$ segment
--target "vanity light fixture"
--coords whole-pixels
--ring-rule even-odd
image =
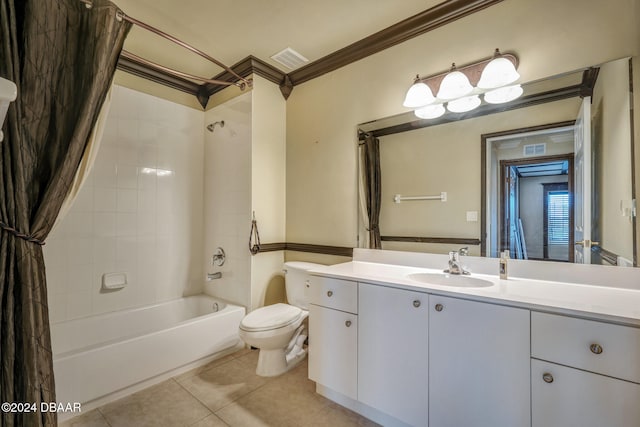
[[[516,70],[518,63],[518,58],[512,54],[502,54],[497,48],[492,57],[484,60],[461,67],[456,67],[455,62],[449,71],[423,78],[417,75],[407,93],[402,106],[413,109],[416,116],[423,119],[432,119],[442,116],[446,110],[455,113],[462,113],[470,111],[480,106],[482,102],[481,95],[485,103],[492,104],[497,104],[509,102],[521,96],[523,92],[521,85],[516,84],[520,76]]]

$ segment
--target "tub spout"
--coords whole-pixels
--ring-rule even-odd
[[[215,279],[219,279],[222,278],[222,274],[221,272],[217,272],[215,273],[207,273],[207,277],[206,279],[207,281],[211,281]]]

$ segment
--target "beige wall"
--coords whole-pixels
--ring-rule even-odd
[[[629,260],[633,260],[633,230],[631,217],[622,215],[621,205],[630,206],[632,197],[631,168],[631,147],[629,85],[628,81],[629,63],[626,58],[605,65],[601,67],[592,103],[593,131],[596,191],[599,196],[593,200],[596,213],[594,220],[598,223],[599,233],[593,236],[593,240],[599,241],[603,248],[624,257]]]
[[[635,33],[636,2],[630,0],[600,1],[508,0],[443,27],[296,87],[288,101],[287,110],[287,240],[295,242],[356,246],[357,231],[356,124],[402,112],[401,102],[412,77],[417,73],[427,75],[445,70],[451,62],[466,63],[488,56],[495,47],[514,52],[519,56],[522,81],[526,82],[622,57],[637,54],[638,42]],[[473,180],[479,180],[478,164],[468,175]]]
[[[265,243],[285,242],[286,206],[286,181],[286,104],[278,86],[259,76],[254,76],[254,86],[252,92],[252,107],[253,111],[252,128],[251,161],[251,205],[258,222],[261,241]],[[281,286],[282,267],[284,260],[284,251],[259,253],[251,258],[251,309],[264,305],[266,294],[272,295],[275,287]],[[240,229],[249,237],[250,223],[247,223],[245,228]]]

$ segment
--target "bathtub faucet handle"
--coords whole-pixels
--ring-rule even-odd
[[[224,265],[226,259],[226,255],[223,249],[224,248],[218,247],[215,252],[212,256],[211,260],[211,264],[214,266],[220,266]]]

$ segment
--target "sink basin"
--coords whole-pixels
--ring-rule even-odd
[[[476,278],[465,275],[453,275],[442,273],[415,273],[407,275],[409,279],[428,284],[449,286],[456,287],[467,287],[471,288],[482,287],[489,287],[493,285],[491,281]]]

